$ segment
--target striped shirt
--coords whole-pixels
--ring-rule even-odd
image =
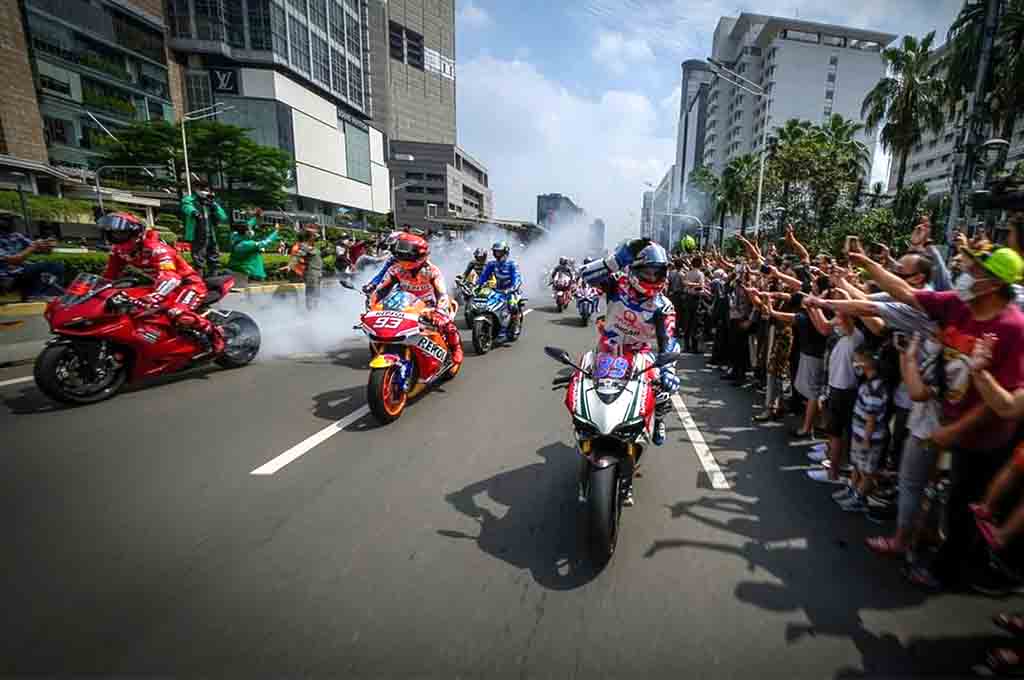
[[[883,416],[886,410],[889,398],[887,390],[883,381],[880,377],[869,380],[864,380],[859,387],[852,420],[852,431],[855,438],[864,442],[867,420],[871,416],[875,416],[875,426],[870,443],[875,444],[881,443],[884,439],[886,430],[883,420]]]

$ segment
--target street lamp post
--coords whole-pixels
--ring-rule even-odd
[[[181,129],[183,152],[184,169],[186,181],[187,194],[191,196],[191,179],[188,161],[187,141],[186,132],[186,122],[191,122],[213,117],[230,110],[234,108],[219,102],[210,106],[201,108],[184,114],[181,119]]]
[[[673,231],[672,227],[674,218],[678,217],[682,219],[689,219],[696,222],[702,233],[706,227],[701,220],[695,216],[684,213],[668,212],[656,213],[655,214],[670,216],[669,246],[668,251],[671,252],[673,240]]]
[[[757,202],[755,214],[754,237],[758,234],[760,224],[765,167],[767,151],[767,139],[769,112],[768,95],[763,87],[727,68],[719,61],[708,58],[708,62],[711,66],[713,72],[717,77],[721,77],[732,85],[741,89],[766,102],[765,111],[765,116],[762,133]]]
[[[413,185],[413,182],[404,182],[400,184],[396,184],[393,174],[390,178],[392,183],[392,212],[394,225],[394,229],[398,229],[397,210],[397,190]],[[415,162],[415,156],[411,154],[396,153],[392,155],[392,159],[407,162]]]

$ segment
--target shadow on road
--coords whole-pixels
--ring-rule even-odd
[[[529,569],[535,581],[541,586],[554,590],[567,590],[577,588],[591,581],[600,571],[589,562],[583,534],[580,530],[574,495],[574,483],[576,472],[576,453],[572,448],[561,443],[546,445],[536,453],[545,461],[501,473],[449,494],[444,497],[458,512],[479,522],[479,534],[475,536],[460,531],[438,530],[439,534],[447,538],[461,540],[474,540],[484,552],[519,568]],[[485,493],[490,500],[507,508],[505,514],[499,515],[477,503],[477,497]]]

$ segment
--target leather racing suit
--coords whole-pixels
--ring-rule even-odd
[[[210,340],[212,350],[217,354],[224,350],[224,340],[220,329],[204,317],[195,313],[207,293],[207,287],[202,278],[180,255],[174,248],[161,241],[156,230],[147,230],[140,239],[114,245],[103,274],[104,278],[114,280],[120,277],[125,267],[129,265],[138,269],[154,280],[153,291],[133,301],[142,306],[162,309],[179,329],[199,331]]]
[[[382,300],[394,286],[414,295],[432,307],[423,314],[423,320],[438,328],[452,352],[453,363],[462,364],[462,348],[460,335],[451,315],[451,305],[442,271],[428,260],[417,269],[409,271],[396,261],[384,270],[379,284],[373,292],[370,301],[371,306]]]
[[[495,290],[506,294],[508,305],[514,315],[519,312],[519,292],[523,282],[522,277],[515,262],[506,256],[505,258],[500,260],[495,259],[488,262],[479,276],[477,286],[482,285],[494,276],[495,282]]]

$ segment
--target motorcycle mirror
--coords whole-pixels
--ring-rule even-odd
[[[351,283],[343,279],[339,278],[338,282],[341,286],[351,290],[356,290],[356,287]]]
[[[666,352],[668,353],[663,353],[658,356],[655,362],[655,366],[660,367],[676,363],[682,355],[676,352]]]
[[[544,349],[545,354],[556,361],[563,364],[571,365],[571,360],[568,354],[565,350],[559,348],[546,346]]]

